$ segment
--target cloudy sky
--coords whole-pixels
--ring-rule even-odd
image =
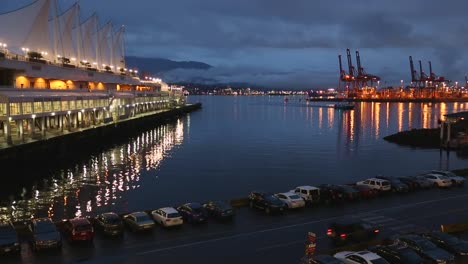
[[[127,55],[166,58],[176,60],[191,60],[205,62],[216,67],[208,71],[180,70],[171,73],[167,76],[175,80],[199,76],[224,81],[249,82],[279,88],[295,88],[299,89],[336,87],[338,83],[338,54],[345,54],[346,48],[359,49],[366,72],[380,75],[387,85],[398,85],[401,79],[408,83],[410,78],[408,56],[412,55],[415,60],[423,60],[427,69],[427,60],[432,60],[434,72],[452,80],[462,82],[468,70],[468,25],[465,21],[468,2],[460,0],[449,1],[427,0],[395,0],[391,1],[371,0],[340,1],[334,0],[177,0],[80,0],[83,18],[97,11],[102,24],[111,19],[115,25],[126,25],[126,39]],[[19,6],[32,0],[2,0],[1,10]],[[69,0],[59,0],[59,7],[64,10],[75,1]]]

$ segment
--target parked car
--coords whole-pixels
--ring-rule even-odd
[[[369,250],[377,254],[385,259],[389,262],[395,264],[419,264],[423,263],[423,259],[413,250],[407,246],[396,244],[390,245],[378,245],[370,248]]]
[[[343,251],[335,254],[334,257],[348,264],[389,264],[389,262],[388,262],[380,256],[375,253],[368,251],[361,251],[357,252],[351,251]]]
[[[434,186],[432,182],[433,181],[431,181],[425,177],[421,175],[417,175],[417,176],[410,177],[412,178],[418,183],[420,188],[423,189],[428,189],[433,187]]]
[[[233,207],[229,204],[225,202],[221,201],[211,201],[204,204],[203,205],[203,206],[208,214],[208,215],[213,217],[219,220],[230,220],[234,217],[235,213]]]
[[[305,200],[297,194],[292,192],[288,192],[284,193],[279,193],[275,194],[275,196],[285,203],[287,207],[287,208],[291,209],[296,208],[303,208],[305,205]]]
[[[359,196],[362,198],[367,199],[374,198],[377,196],[378,196],[379,191],[370,187],[366,185],[352,185],[354,186],[350,186],[359,192]]]
[[[207,221],[207,214],[205,210],[201,204],[196,202],[192,202],[194,203],[188,203],[181,206],[177,208],[177,210],[181,215],[186,222],[191,223],[203,223]]]
[[[320,200],[326,204],[336,203],[340,203],[344,201],[345,199],[345,195],[343,191],[338,185],[328,184],[323,184],[319,186],[320,188]]]
[[[438,187],[445,188],[443,187],[448,188],[452,186],[452,181],[447,177],[439,174],[435,174],[432,173],[424,175],[425,178],[432,182],[433,185]]]
[[[20,251],[20,246],[17,234],[15,229],[12,223],[10,222],[4,222],[0,223],[0,253],[19,253]]]
[[[155,222],[159,224],[164,227],[182,226],[183,222],[184,222],[182,217],[176,209],[172,207],[165,207],[163,208],[158,209],[152,211],[151,214]]]
[[[399,237],[396,241],[400,244],[406,245],[414,250],[422,257],[427,261],[431,261],[435,263],[451,263],[455,260],[455,256],[446,251],[438,247],[427,239],[418,235],[410,234]]]
[[[28,226],[29,229],[32,234],[32,239],[31,244],[32,248],[36,251],[42,249],[48,249],[52,248],[59,249],[62,247],[62,239],[60,234],[56,226],[51,219],[47,218],[40,218],[38,219],[33,219]]]
[[[417,180],[414,177],[406,176],[396,178],[408,186],[411,192],[412,191],[416,190],[421,189],[421,187]],[[428,186],[431,187],[431,185]]]
[[[274,195],[268,194],[261,192],[254,192],[256,191],[249,193],[249,206],[252,208],[257,208],[263,210],[268,214],[275,212],[277,212],[282,213],[286,207],[286,204]]]
[[[65,237],[66,237],[71,241],[92,241],[94,237],[95,233],[94,234],[94,229],[88,219],[83,217],[79,217],[67,220],[64,224],[64,231]]]
[[[409,191],[409,186],[404,183],[397,178],[393,177],[385,176],[376,176],[376,178],[386,180],[390,182],[391,187],[391,191],[396,192],[404,193]]]
[[[366,180],[357,182],[356,185],[364,185],[380,191],[386,192],[391,190],[391,185],[389,181],[382,179],[375,178],[371,178]]]
[[[460,239],[454,236],[444,232],[437,231],[429,233],[423,234],[423,237],[427,238],[437,246],[441,248],[446,250],[451,253],[460,256],[467,256],[468,254],[468,242]]]
[[[373,226],[358,219],[350,218],[345,218],[338,221],[334,222],[330,224],[327,230],[327,236],[331,238],[335,244],[340,244],[340,245],[352,242],[370,240],[374,238],[379,234],[380,230],[377,226]]]
[[[150,218],[148,214],[144,212],[135,212],[124,216],[123,219],[124,223],[133,231],[142,231],[154,229],[155,225],[154,221]]]
[[[340,264],[345,263],[340,260],[329,255],[315,255],[317,256],[307,257],[303,258],[300,263],[301,264]]]
[[[122,235],[124,227],[122,219],[115,213],[111,212],[107,212],[99,215],[95,218],[95,224],[96,228],[103,232],[104,234],[114,236]]]
[[[289,191],[295,193],[302,197],[306,202],[308,204],[314,204],[320,202],[320,189],[316,187],[312,186],[298,186],[293,190]]]
[[[352,201],[359,200],[360,198],[360,191],[359,191],[352,187],[348,185],[338,185],[338,187],[344,195],[344,198],[347,200]]]
[[[430,173],[442,175],[447,177],[452,181],[452,185],[455,186],[462,186],[464,185],[466,180],[464,177],[456,175],[456,174],[450,171],[446,171],[434,170]]]

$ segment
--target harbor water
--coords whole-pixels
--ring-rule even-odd
[[[335,109],[325,102],[306,102],[303,97],[290,97],[287,103],[282,96],[189,96],[188,102],[202,102],[203,109],[140,134],[123,144],[116,145],[92,156],[77,156],[76,161],[69,164],[59,164],[55,167],[39,168],[16,168],[11,175],[1,174],[8,178],[0,187],[0,218],[22,219],[47,216],[57,220],[76,216],[89,215],[110,211],[120,213],[169,206],[176,206],[186,202],[214,200],[224,200],[246,196],[252,190],[261,190],[269,192],[287,191],[299,185],[317,185],[323,183],[350,183],[380,174],[398,176],[419,174],[432,169],[454,169],[467,167],[467,160],[453,152],[449,153],[435,149],[418,149],[400,146],[384,141],[383,137],[403,130],[436,127],[443,114],[468,110],[468,103],[356,103],[355,109],[346,111]]]

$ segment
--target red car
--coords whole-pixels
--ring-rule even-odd
[[[363,185],[353,185],[352,187],[358,191],[359,192],[359,196],[364,199],[368,199],[376,197],[379,193],[377,190],[367,186]]]
[[[92,241],[94,237],[94,229],[88,219],[80,217],[72,219],[66,221],[64,225],[64,232],[67,238],[71,241]]]

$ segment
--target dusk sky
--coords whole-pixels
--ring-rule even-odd
[[[125,25],[127,55],[165,58],[175,60],[190,60],[208,63],[215,67],[209,70],[176,70],[166,76],[174,80],[182,80],[196,75],[223,81],[248,82],[277,88],[298,89],[336,87],[338,83],[338,54],[345,54],[346,48],[359,49],[362,61],[368,73],[381,75],[383,85],[398,85],[401,79],[408,83],[410,79],[408,56],[412,55],[415,60],[423,59],[425,68],[428,73],[427,61],[432,60],[434,72],[454,81],[464,82],[464,77],[468,70],[468,55],[466,49],[468,42],[468,26],[465,22],[468,3],[464,1],[411,0],[379,1],[374,0],[330,1],[297,0],[293,1],[273,0],[238,0],[234,1],[212,0],[173,0],[169,1],[149,0],[81,0],[82,19],[97,11],[102,25],[109,19],[116,25]],[[5,11],[31,2],[31,0],[2,0],[1,10]],[[63,11],[75,1],[59,0],[59,6]]]

